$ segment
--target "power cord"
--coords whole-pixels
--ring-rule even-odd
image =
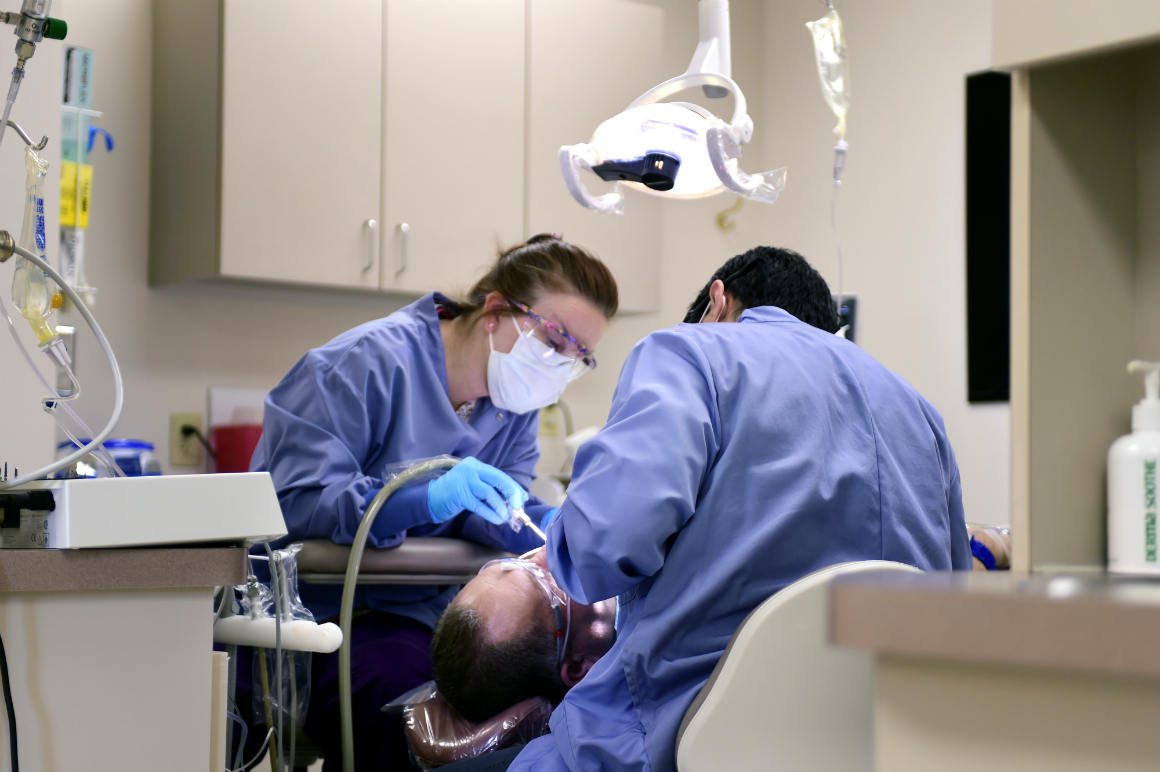
[[[197,427],[191,424],[186,424],[181,427],[181,434],[184,439],[188,439],[191,436],[195,436],[201,445],[204,447],[211,459],[216,461],[217,456],[211,445]]]
[[[19,772],[19,764],[17,742],[17,729],[15,713],[10,684],[8,665],[2,639],[0,637],[0,674],[8,720],[10,742],[11,768],[12,772]]]

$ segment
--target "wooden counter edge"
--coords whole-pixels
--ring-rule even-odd
[[[1160,606],[1117,603],[1098,598],[1084,598],[1063,602],[1042,596],[930,589],[850,582],[833,584],[830,593],[829,638],[834,645],[873,651],[878,654],[977,663],[1053,668],[1112,674],[1160,677],[1160,660],[1155,653],[1160,644]]]
[[[246,551],[241,547],[166,548],[65,550],[40,549],[0,550],[0,592],[91,591],[199,587],[240,584],[244,582],[243,557]]]

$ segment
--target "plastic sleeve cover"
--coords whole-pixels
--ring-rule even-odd
[[[589,193],[579,174],[580,169],[591,169],[593,162],[591,145],[579,144],[571,146],[562,146],[558,154],[561,170],[566,187],[575,200],[582,205],[597,212],[609,214],[624,214],[624,197],[621,185],[617,182],[611,192],[598,197]]]
[[[550,703],[541,697],[526,700],[481,723],[472,723],[459,716],[435,689],[433,685],[411,699],[417,700],[406,707],[403,714],[405,731],[412,754],[422,768],[429,769],[519,744],[524,744],[546,733],[552,710]]]
[[[741,150],[728,127],[716,126],[708,129],[706,133],[707,148],[710,161],[719,179],[726,188],[751,200],[767,203],[775,203],[786,185],[787,168],[783,167],[775,170],[751,175],[741,170],[738,166]]]

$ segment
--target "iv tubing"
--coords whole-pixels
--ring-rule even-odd
[[[0,118],[0,143],[2,143],[3,138],[10,114],[13,106],[22,80],[24,75],[24,60],[18,59],[17,64],[13,71],[11,84],[8,93],[2,118]]]
[[[343,586],[340,619],[343,638],[339,653],[339,683],[342,748],[342,762],[344,772],[354,772],[355,768],[351,697],[351,626],[354,596],[363,552],[372,525],[386,500],[400,488],[421,476],[431,472],[450,469],[459,463],[458,459],[436,459],[414,465],[392,478],[375,497],[364,513],[353,541]]]
[[[17,478],[10,482],[0,483],[0,490],[15,487],[49,475],[72,464],[92,452],[108,438],[120,417],[123,405],[124,391],[121,373],[111,346],[94,317],[80,296],[50,264],[29,250],[16,245],[14,252],[27,259],[48,274],[70,298],[92,330],[109,363],[114,383],[114,404],[111,416],[105,427],[83,447],[71,454],[40,469]]]
[[[36,366],[20,338],[4,304],[2,296],[0,298],[0,311],[17,346],[26,361],[45,389],[52,395],[53,407],[45,406],[63,432],[78,448],[84,445],[61,419],[56,411],[60,407],[82,429],[85,436],[92,436],[92,431],[88,426],[67,403],[79,396],[81,389],[79,382],[71,368],[67,371],[74,388],[68,396],[61,396],[49,383],[42,373]],[[95,455],[110,471],[113,476],[124,476],[123,472],[103,446],[95,450]]]
[[[276,558],[268,542],[263,542],[269,561],[271,584],[275,613],[275,667],[276,693],[278,714],[276,723],[277,729],[275,737],[276,759],[276,772],[282,772],[283,768],[282,757],[282,716],[285,709],[283,701],[281,623],[282,619],[281,566],[281,560]],[[267,678],[263,661],[263,680]],[[267,721],[271,718],[267,712]]]
[[[838,266],[837,309],[839,317],[839,329],[843,326],[842,322],[841,313],[842,313],[844,268],[840,239],[836,223],[836,208],[840,181],[835,180],[832,193],[831,214],[831,226],[837,254]]]

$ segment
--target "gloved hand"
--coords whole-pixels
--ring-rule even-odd
[[[428,488],[428,505],[433,523],[443,523],[467,509],[494,524],[502,524],[512,516],[507,503],[513,508],[522,508],[528,499],[528,494],[507,474],[470,456],[462,461],[442,476],[431,482]]]
[[[540,524],[541,530],[546,530],[552,521],[559,515],[561,508],[559,507],[555,507],[547,512],[543,517]]]

